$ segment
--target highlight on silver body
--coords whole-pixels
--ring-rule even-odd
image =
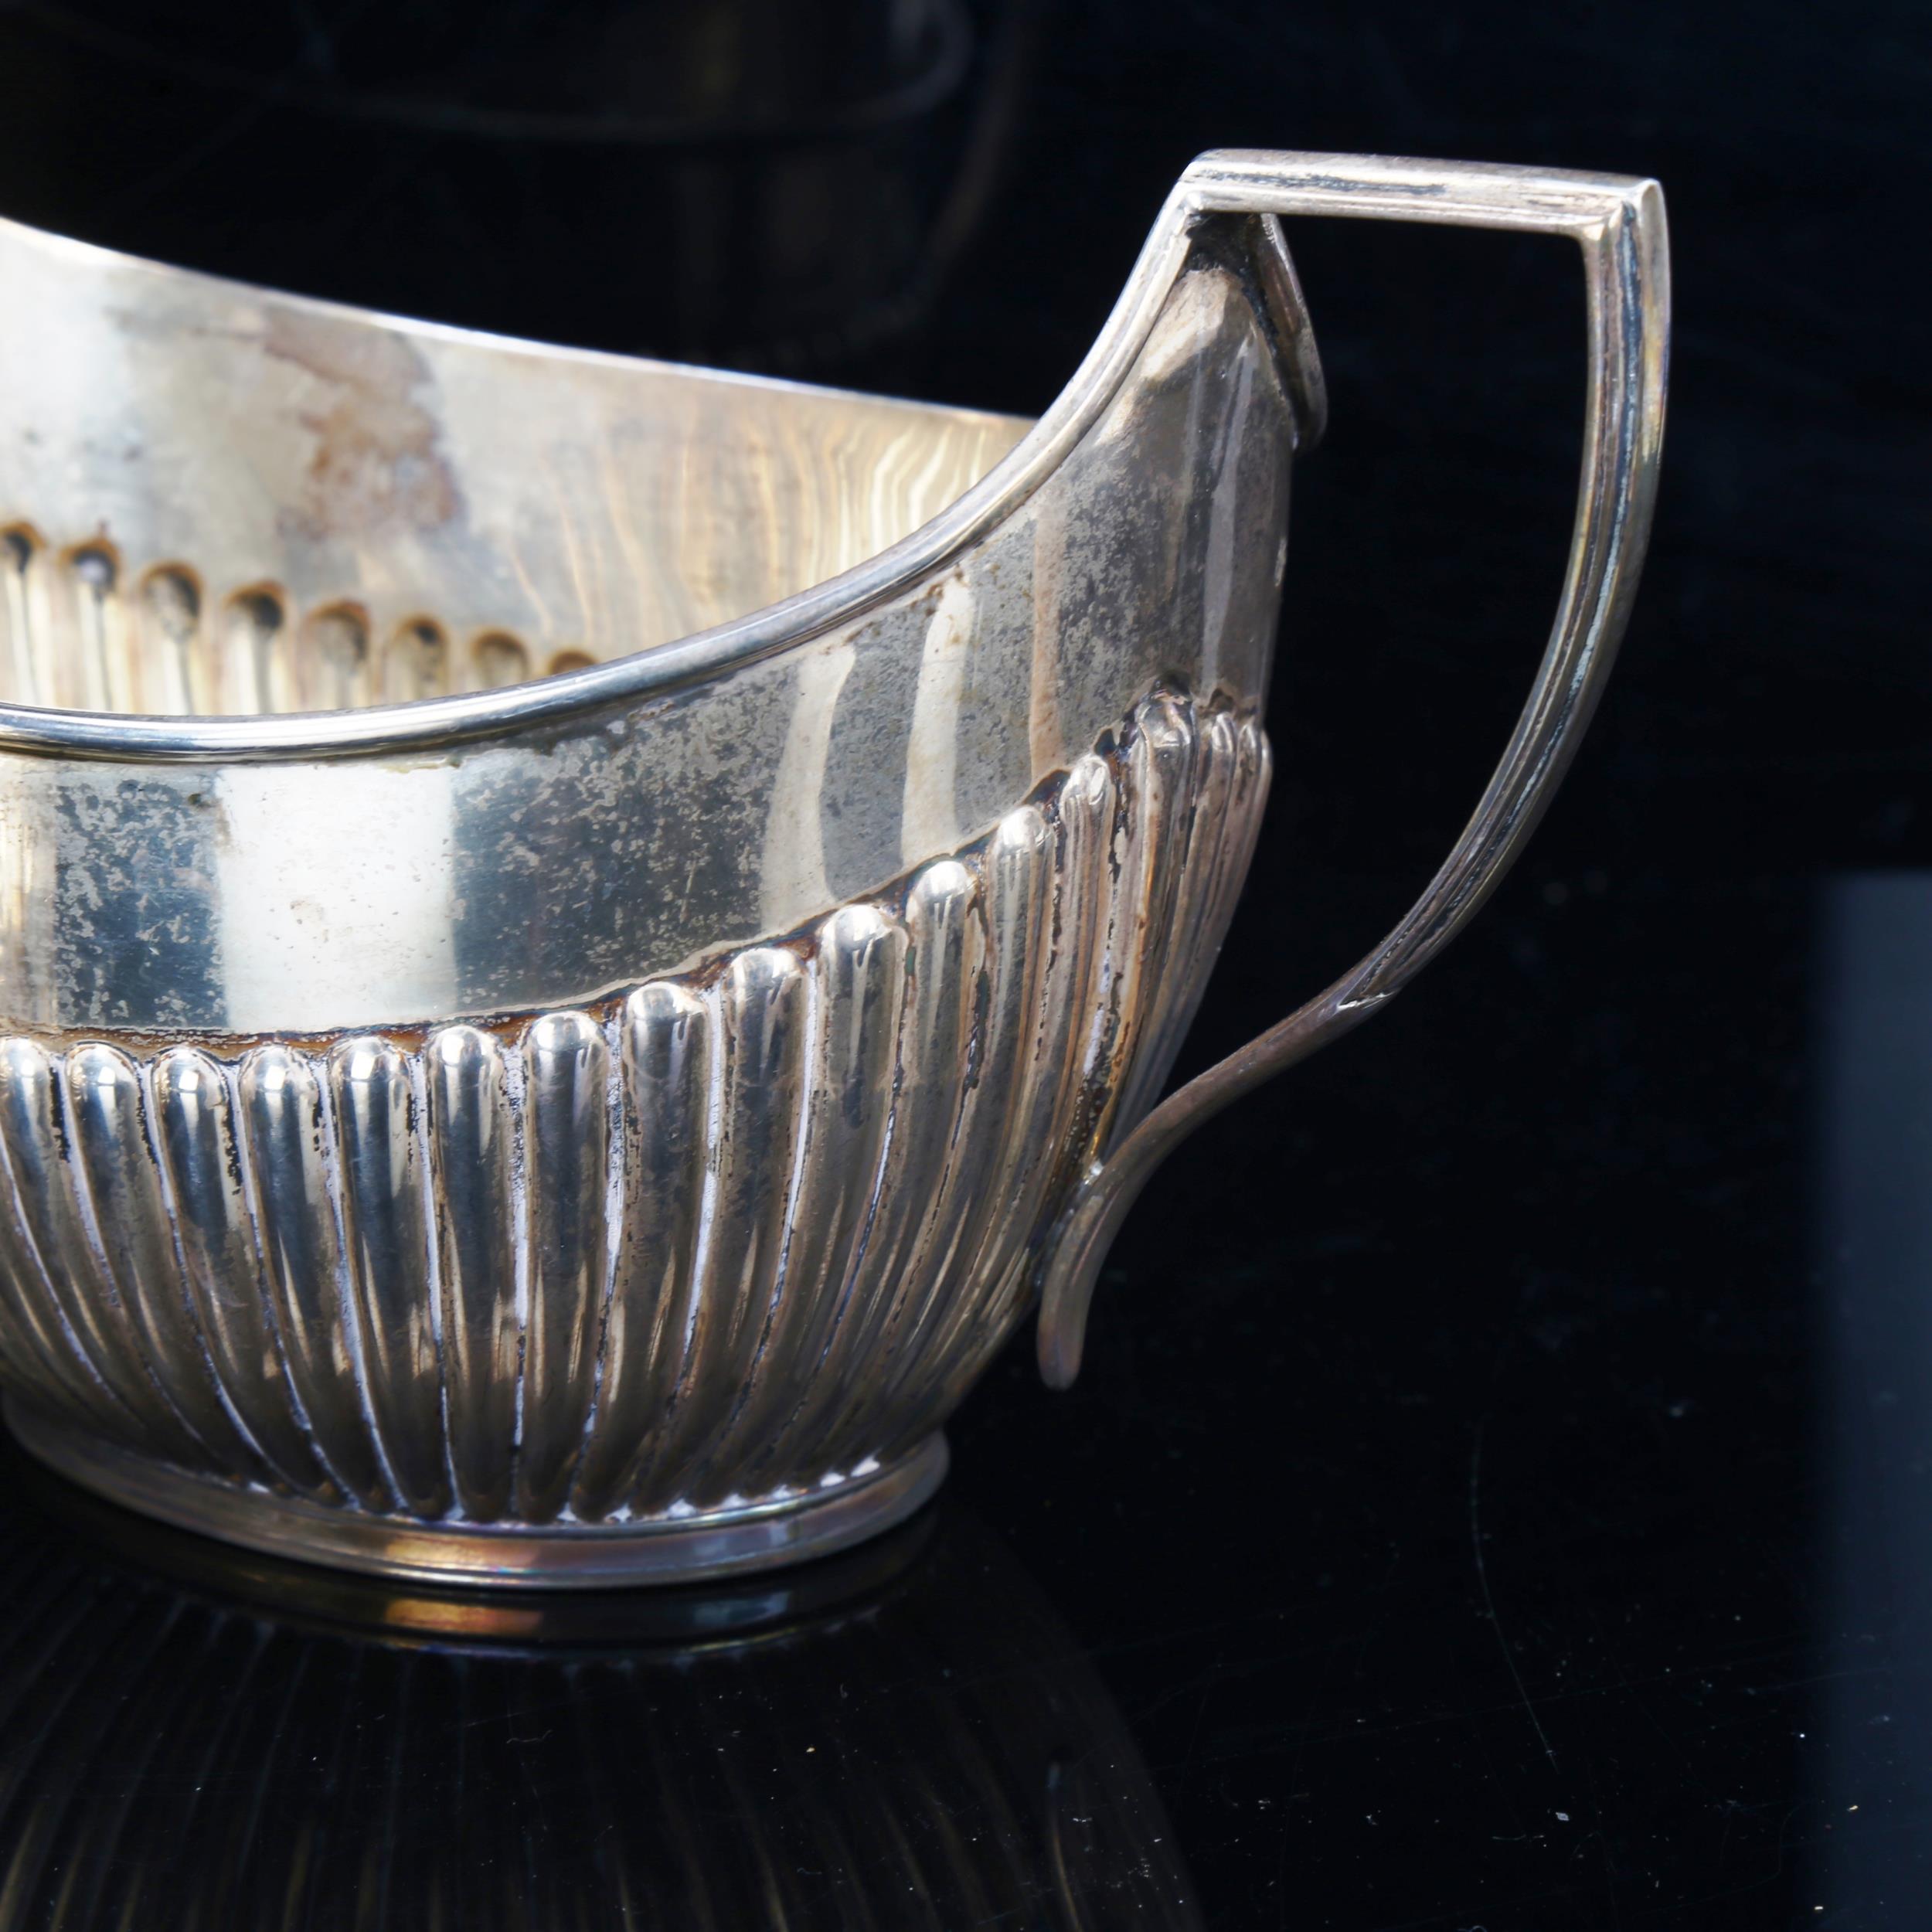
[[[1607,670],[1641,554],[1661,427],[1665,300],[1661,204],[1652,185],[1597,176],[1318,156],[1217,155],[1188,171],[1087,363],[1039,424],[510,343],[224,284],[0,224],[16,434],[0,439],[0,1376],[14,1428],[42,1458],[134,1506],[244,1543],[389,1573],[579,1584],[750,1567],[845,1543],[914,1509],[944,1473],[944,1420],[1043,1289],[1042,1365],[1070,1379],[1100,1255],[1159,1155],[1237,1091],[1371,1011],[1454,934],[1521,845],[1565,764]],[[1585,249],[1594,348],[1584,488],[1565,603],[1523,720],[1471,826],[1415,912],[1362,967],[1244,1052],[1155,1106],[1240,889],[1267,787],[1264,706],[1286,549],[1289,458],[1321,428],[1323,383],[1277,214],[1401,215],[1569,234]]]

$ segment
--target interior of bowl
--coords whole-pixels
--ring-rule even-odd
[[[341,709],[506,686],[624,656],[742,617],[852,568],[923,526],[993,468],[1027,430],[1026,421],[478,336],[241,287],[0,223],[0,701],[97,712],[212,716]]]

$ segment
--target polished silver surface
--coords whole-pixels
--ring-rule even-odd
[[[1029,1305],[1035,1243],[1126,1104],[1158,1087],[1230,916],[1266,797],[1267,747],[1251,717],[1153,693],[1114,738],[1002,818],[984,839],[808,927],[599,1003],[515,1020],[225,1048],[0,1040],[0,1342],[22,1441],[59,1468],[134,1508],[260,1548],[396,1574],[578,1585],[725,1572],[841,1546],[915,1509],[939,1480],[936,1430]]]
[[[1457,165],[1223,154],[1182,178],[1089,359],[1038,425],[486,339],[219,283],[0,226],[17,430],[0,451],[0,1376],[43,1446],[98,1440],[86,1479],[130,1491],[129,1457],[165,1468],[145,1503],[240,1539],[421,1574],[479,1532],[606,1556],[519,1560],[516,1581],[605,1580],[665,1532],[817,1510],[916,1454],[1046,1284],[1043,1363],[1068,1379],[1100,1252],[1155,1159],[1195,1118],[1384,998],[1467,917],[1528,832],[1594,700],[1641,553],[1661,419],[1664,312],[1662,204],[1647,183]],[[1277,213],[1409,215],[1572,234],[1590,264],[1594,355],[1584,500],[1564,608],[1523,724],[1458,852],[1396,938],[1329,998],[1148,1115],[1201,992],[1253,849],[1268,770],[1260,727],[1286,549],[1288,459],[1321,429],[1322,383]]]

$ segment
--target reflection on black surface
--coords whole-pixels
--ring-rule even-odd
[[[0,1593],[0,1927],[457,1927],[663,1925],[696,1928],[962,1927],[1185,1927],[1198,1923],[1172,1836],[1120,1715],[1057,1619],[991,1535],[961,1519],[927,1518],[882,1546],[755,1586],[529,1604],[400,1593],[243,1557],[117,1517],[40,1478],[36,1514],[9,1505],[0,1522],[9,1560]],[[44,1515],[49,1500],[81,1523],[85,1542]],[[6,1492],[34,1481],[9,1454]]]
[[[822,375],[888,350],[924,316],[979,224],[1009,142],[1035,49],[1034,0],[583,0],[552,7],[502,0],[420,0],[408,6],[266,9],[248,0],[135,8],[111,0],[0,12],[0,71],[32,78],[25,111],[0,121],[0,213],[240,278],[515,333],[710,363]],[[867,386],[891,373],[868,362]]]
[[[1818,1237],[1825,1389],[1825,1641],[1820,1663],[1821,1751],[1810,1755],[1828,1832],[1815,1839],[1820,1923],[1906,1923],[1923,1909],[1932,1797],[1932,872],[1843,876],[1825,884],[1821,898],[1817,1049]]]

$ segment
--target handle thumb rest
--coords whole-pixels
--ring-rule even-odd
[[[1468,921],[1508,870],[1542,816],[1594,711],[1624,627],[1648,535],[1662,444],[1667,372],[1669,303],[1667,233],[1662,193],[1655,182],[1614,175],[1385,158],[1223,151],[1202,157],[1181,180],[1162,220],[1233,213],[1400,219],[1568,236],[1581,247],[1585,274],[1590,364],[1581,481],[1568,566],[1549,643],[1503,757],[1450,854],[1408,913],[1375,950],[1314,999],[1165,1099],[1090,1166],[1042,1248],[1038,1349],[1041,1372],[1050,1386],[1070,1386],[1080,1368],[1087,1316],[1099,1270],[1124,1218],[1154,1171],[1185,1137],[1246,1093],[1360,1023],[1409,981]]]

